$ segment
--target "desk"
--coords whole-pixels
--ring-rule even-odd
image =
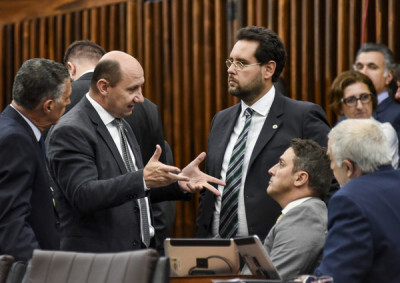
[[[219,279],[228,279],[239,278],[258,279],[262,279],[264,278],[259,276],[245,275],[240,275],[224,276],[220,276],[214,275],[216,276],[198,276],[178,277],[170,277],[170,283],[212,283],[212,280]]]

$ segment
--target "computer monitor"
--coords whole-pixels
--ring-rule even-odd
[[[164,241],[165,255],[170,261],[170,276],[177,277],[181,276],[202,275],[208,276],[213,275],[232,275],[239,274],[240,268],[240,264],[238,251],[233,239],[215,239],[173,238],[174,239],[168,238]]]
[[[276,279],[280,280],[281,278],[278,272],[272,263],[258,236],[254,234],[253,236],[240,238],[235,238],[234,241],[238,248],[240,256],[241,256],[249,268],[253,275],[261,275],[268,279]]]

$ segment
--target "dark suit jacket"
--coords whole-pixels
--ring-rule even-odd
[[[335,283],[360,282],[400,282],[400,271],[399,267],[400,255],[399,237],[400,233],[400,212],[399,208],[400,198],[400,170],[394,170],[391,166],[382,166],[376,172],[363,175],[349,182],[333,195],[328,205],[328,234],[324,248],[322,262],[315,274],[333,276]]]
[[[159,160],[163,163],[167,163],[162,122],[160,113],[158,107],[148,99],[144,97],[144,103],[136,104],[131,115],[124,118],[131,127],[139,144],[141,151],[144,166],[153,155],[157,144],[161,145],[162,153]],[[171,224],[166,221],[167,218],[175,217],[174,209],[169,209],[173,204],[162,203],[163,201],[175,199],[190,200],[191,194],[184,194],[175,183],[169,187],[157,189],[157,193],[150,193],[150,199],[152,203],[152,211],[154,216],[153,223],[155,230],[155,242],[152,242],[152,246],[156,247],[163,254],[163,242],[171,228]],[[89,90],[93,73],[92,71],[83,75],[77,80],[71,83],[72,90],[70,98],[72,103],[66,107],[66,113],[75,105],[80,101]]]
[[[61,250],[97,252],[117,252],[137,249],[141,248],[140,218],[138,205],[136,199],[145,196],[143,177],[143,169],[133,172],[127,173],[123,160],[109,132],[90,102],[84,97],[77,105],[61,118],[59,122],[49,134],[47,141],[48,146],[47,153],[50,172],[56,184],[55,192],[56,200],[56,207],[60,217],[61,239]],[[124,122],[128,131],[127,136],[137,164],[138,168],[143,168],[142,159],[139,146],[130,127]]]
[[[245,208],[249,235],[257,234],[259,238],[264,239],[280,214],[281,208],[272,198],[267,195],[266,190],[270,176],[267,171],[278,162],[280,155],[288,148],[290,140],[294,138],[311,139],[326,147],[327,143],[327,135],[330,129],[326,116],[321,107],[312,103],[293,100],[282,95],[277,91],[269,113],[253,150],[248,168],[244,189]],[[208,140],[208,147],[206,163],[206,172],[217,178],[221,178],[220,174],[226,148],[241,109],[240,103],[216,114],[212,122]],[[197,237],[211,237],[213,215],[215,208],[215,196],[207,190],[203,190],[200,195],[199,212],[197,220]]]
[[[71,91],[70,100],[71,102],[66,108],[65,114],[66,113],[76,105],[89,90],[93,73],[94,72],[90,72],[82,75],[78,80],[71,82]]]
[[[392,97],[388,97],[378,105],[378,106],[375,113],[374,112],[374,117],[379,121],[383,123],[385,122],[389,122],[393,127],[396,130],[399,141],[400,141],[400,104],[396,103]],[[399,145],[400,147],[400,142]]]
[[[56,224],[49,179],[47,174],[44,156],[31,128],[21,116],[9,105],[0,116],[0,232],[0,254],[10,254],[18,260],[27,260],[31,258],[33,249],[37,248],[55,250],[59,248],[59,241],[56,229]]]

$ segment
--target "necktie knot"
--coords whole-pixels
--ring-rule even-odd
[[[246,108],[245,112],[246,118],[248,118],[252,116],[254,112],[254,110],[249,107],[247,108]]]
[[[115,118],[112,122],[112,124],[118,128],[118,129],[122,129],[123,128],[123,124],[121,119],[117,118]]]

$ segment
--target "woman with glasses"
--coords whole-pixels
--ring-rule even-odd
[[[340,121],[347,118],[356,119],[374,119],[372,116],[373,111],[376,109],[377,105],[376,91],[372,82],[366,75],[356,71],[347,71],[337,76],[333,82],[329,94],[329,101],[331,109],[338,115],[341,116]],[[399,161],[398,151],[399,149],[397,134],[391,124],[386,122],[387,123],[380,123],[382,129],[385,134],[391,149],[393,167],[397,169]]]

